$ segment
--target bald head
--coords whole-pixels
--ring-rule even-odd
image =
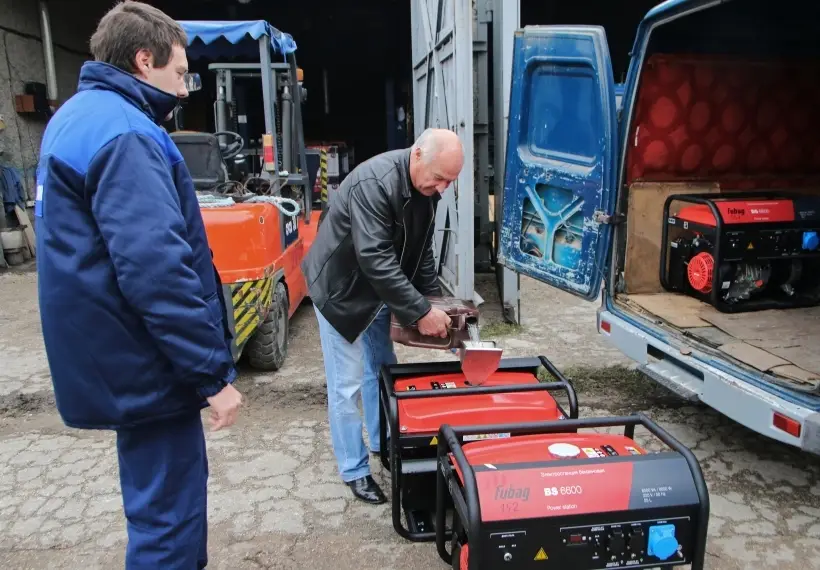
[[[463,166],[464,160],[463,146],[455,133],[446,129],[427,129],[419,137],[413,145],[411,152],[410,171],[411,179],[415,188],[424,195],[431,195],[444,192],[449,185],[457,178]]]

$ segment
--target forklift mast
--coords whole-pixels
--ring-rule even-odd
[[[306,97],[295,55],[295,44],[292,39],[263,21],[243,22],[199,22],[180,21],[189,36],[188,52],[198,57],[202,52],[213,61],[207,68],[216,74],[217,88],[214,110],[216,131],[241,133],[245,143],[244,153],[261,157],[261,177],[269,182],[271,195],[282,195],[284,191],[290,193],[298,189],[305,224],[311,224],[312,196],[307,169],[302,112],[302,104]],[[264,123],[264,130],[260,132],[247,123],[247,110],[243,109],[246,99],[238,97],[243,89],[238,89],[236,82],[240,79],[254,79],[261,82]],[[219,63],[220,57],[232,57],[238,53],[257,59],[252,63]],[[272,63],[271,50],[274,45],[285,54],[285,63]],[[254,39],[258,49],[258,58],[254,57]],[[221,143],[225,142],[227,135],[220,135]],[[253,93],[249,88],[244,93]]]

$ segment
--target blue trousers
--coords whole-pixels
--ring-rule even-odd
[[[117,443],[121,488],[127,524],[128,543],[126,551],[126,570],[166,569],[171,570],[201,570],[207,566],[207,491],[208,467],[203,426],[199,412],[138,428],[117,431]]]
[[[318,320],[328,394],[329,420],[332,446],[342,481],[348,482],[371,474],[367,449],[364,442],[362,430],[363,426],[358,404],[361,398],[370,445],[370,450],[376,454],[379,450],[379,399],[378,376],[382,364],[395,364],[397,361],[390,338],[390,311],[384,306],[372,324],[351,344],[328,323],[316,308],[315,312]]]

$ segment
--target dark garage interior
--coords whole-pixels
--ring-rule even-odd
[[[386,150],[410,145],[413,136],[410,0],[357,0],[353,2],[268,2],[264,0],[145,0],[180,20],[265,20],[278,29],[291,35],[297,44],[296,59],[303,72],[307,98],[302,110],[307,144],[342,141],[355,151],[355,164]],[[594,0],[571,2],[520,0],[520,25],[579,24],[601,25],[606,28],[616,83],[624,80],[637,24],[657,0],[638,0],[626,3],[611,3]],[[191,70],[201,73],[203,90],[193,94],[185,105],[184,128],[214,132],[215,74],[207,69],[209,60],[191,60]],[[248,128],[249,132],[262,133],[261,92],[258,83],[246,82],[249,124],[259,124],[259,128]],[[94,25],[110,3],[95,3]],[[404,121],[399,120],[398,108],[404,111]],[[274,61],[283,61],[274,53]],[[488,89],[492,99],[492,85]],[[251,61],[238,59],[230,62]]]
[[[296,60],[304,75],[307,100],[302,108],[306,142],[343,141],[354,149],[356,163],[384,150],[409,145],[406,123],[398,124],[396,110],[400,105],[409,116],[411,108],[410,2],[401,0],[358,0],[354,2],[288,2],[204,0],[194,3],[182,0],[148,0],[178,20],[265,20],[278,29],[291,35],[297,44]],[[185,109],[185,129],[214,131],[213,105],[216,78],[207,69],[208,61],[190,61],[192,71],[200,72],[204,90],[192,95]],[[249,122],[264,124],[260,114],[256,120],[249,108]],[[256,95],[251,91],[247,98],[249,105],[253,105]],[[261,114],[261,89],[259,87],[257,104]],[[258,83],[248,83],[249,88],[257,88]],[[274,62],[283,60],[275,53]],[[327,95],[325,99],[325,76]]]

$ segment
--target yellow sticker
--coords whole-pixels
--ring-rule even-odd
[[[434,436],[431,441],[429,445],[434,446],[438,445],[438,441],[437,436]]]
[[[548,557],[546,553],[543,548],[540,548],[534,559],[536,561],[543,561],[548,560]]]

